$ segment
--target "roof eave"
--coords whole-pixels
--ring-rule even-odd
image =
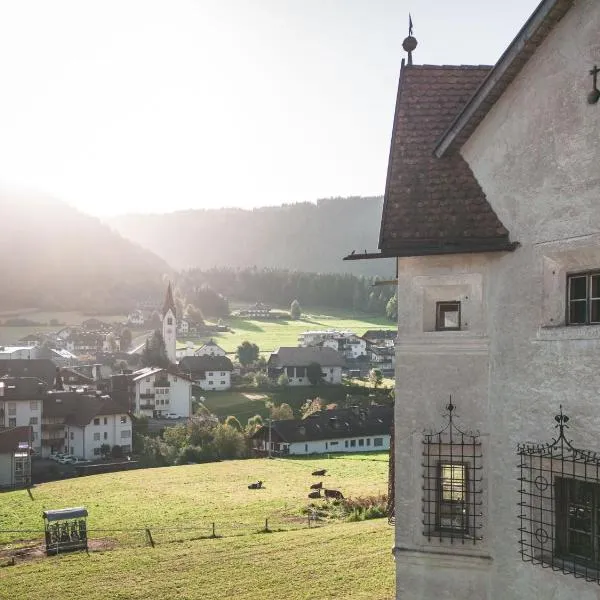
[[[343,258],[343,260],[362,260],[388,258],[415,257],[420,256],[490,252],[511,252],[515,250],[520,246],[519,242],[511,242],[508,240],[492,240],[480,242],[444,242],[439,244],[425,243],[385,249],[378,253],[351,254]]]
[[[575,0],[543,0],[529,18],[474,94],[441,137],[434,149],[434,155],[440,158],[459,140],[460,136],[468,126],[475,128],[498,98],[518,74],[535,50],[529,43],[549,19],[556,19],[557,23],[571,7]],[[542,36],[539,43],[543,41],[553,27],[550,27]],[[483,107],[486,102],[490,104],[487,108]]]

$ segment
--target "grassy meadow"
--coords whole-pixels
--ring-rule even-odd
[[[187,599],[204,598],[343,598],[387,599],[393,597],[392,529],[385,519],[350,523],[332,521],[307,530],[302,510],[307,504],[308,486],[317,479],[309,474],[316,468],[327,468],[324,485],[341,490],[347,498],[386,493],[387,453],[316,458],[256,459],[114,473],[41,484],[32,489],[33,501],[24,490],[0,494],[0,530],[41,530],[43,509],[85,505],[89,511],[88,526],[94,552],[47,558],[40,556],[16,561],[16,565],[0,569],[0,598],[40,599],[58,595],[65,600],[84,597],[90,600],[158,597]],[[40,537],[42,533],[5,533],[0,533],[0,548],[26,545],[26,540]],[[149,527],[156,542],[154,549],[146,544],[143,533],[130,530]],[[248,482],[263,479],[265,490],[247,490]],[[215,521],[218,539],[203,539],[210,533],[210,524]],[[258,533],[267,519],[272,533]]]

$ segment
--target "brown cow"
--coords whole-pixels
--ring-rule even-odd
[[[323,470],[317,470],[312,472],[312,475],[315,476],[325,476],[326,472],[326,469],[321,469]]]
[[[325,494],[325,498],[341,499],[345,499],[343,495],[340,491],[336,490],[331,490],[325,489],[324,492]]]
[[[319,482],[319,483],[312,484],[310,487],[310,489],[322,489],[323,485],[323,482]]]
[[[254,483],[251,483],[249,486],[248,484],[248,489],[262,489],[263,483],[262,481],[258,481]]]
[[[319,490],[311,492],[308,494],[308,498],[314,499],[322,497],[319,488]]]

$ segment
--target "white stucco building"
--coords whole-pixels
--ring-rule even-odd
[[[228,357],[219,355],[204,355],[202,356],[192,356],[183,358],[179,364],[180,371],[188,375],[195,385],[206,391],[221,391],[230,389],[231,385],[231,375],[233,371],[233,365],[231,361]]]
[[[204,344],[194,352],[194,356],[226,356],[226,351],[217,344],[211,339],[210,341]]]
[[[41,454],[41,428],[42,400],[46,392],[46,387],[43,382],[34,377],[18,378],[0,378],[0,427],[9,428],[31,426],[31,446],[37,454]]]
[[[133,383],[135,388],[134,407],[134,415],[149,417],[159,417],[163,414],[170,413],[175,414],[180,417],[190,417],[192,413],[192,380],[184,374],[157,367],[149,367],[133,372]]]
[[[314,347],[281,347],[271,354],[267,363],[269,378],[276,379],[282,374],[286,374],[291,386],[311,386],[308,376],[307,369],[313,362],[320,365],[322,374],[321,383],[341,384],[342,378],[342,369],[346,364],[343,356],[337,351],[327,347],[318,346]]]
[[[39,347],[27,345],[25,346],[0,346],[0,359],[9,359],[13,360],[18,359],[37,359]]]
[[[406,600],[473,598],[489,600],[598,599],[600,514],[599,410],[600,296],[600,105],[591,72],[600,61],[600,4],[595,0],[544,0],[494,67],[402,65],[380,236],[380,256],[398,257],[398,337],[396,345],[395,497],[397,597]],[[414,50],[413,40],[407,39],[405,49]]]
[[[391,407],[374,405],[367,407],[356,406],[346,409],[317,412],[305,419],[273,421],[271,426],[264,425],[252,436],[254,452],[259,455],[268,454],[270,445],[271,453],[277,455],[305,455],[310,454],[372,452],[390,450],[390,430],[392,423],[393,411]]]

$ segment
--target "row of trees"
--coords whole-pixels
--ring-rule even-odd
[[[279,306],[291,306],[292,318],[300,318],[300,305],[359,311],[374,315],[389,316],[393,310],[389,304],[394,295],[394,285],[374,286],[378,278],[361,277],[348,274],[335,274],[309,273],[269,268],[234,269],[228,268],[214,268],[209,270],[192,269],[184,273],[180,285],[183,293],[207,315],[217,317],[225,316],[229,313],[228,298],[246,302],[264,302]]]

